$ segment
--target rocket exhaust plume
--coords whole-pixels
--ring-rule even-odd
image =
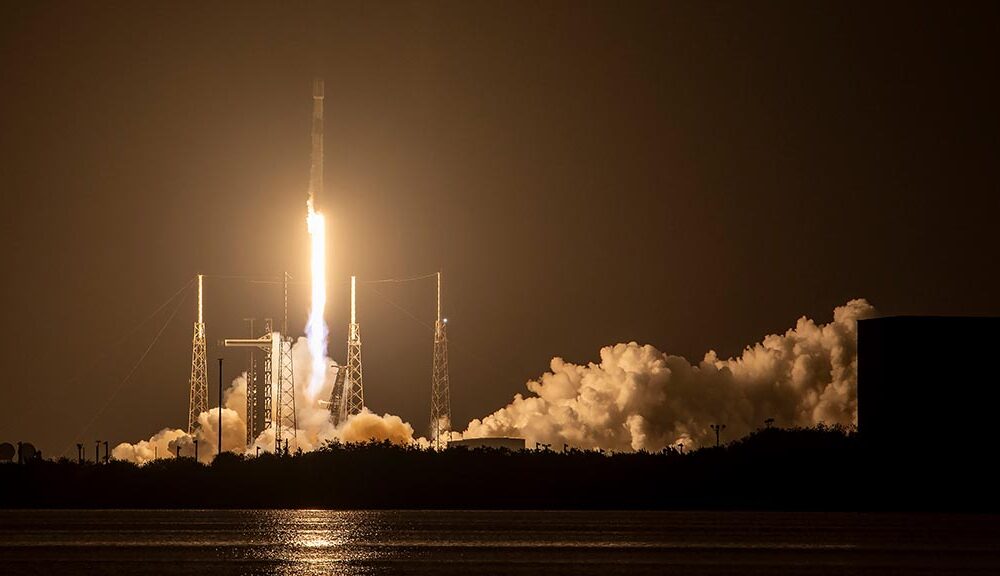
[[[326,274],[326,260],[325,219],[318,209],[317,201],[323,187],[323,112],[324,84],[321,79],[315,79],[313,93],[312,160],[309,193],[307,204],[307,223],[311,247],[311,306],[306,328],[308,345],[311,356],[311,370],[307,393],[311,399],[316,398],[325,383],[328,330],[324,315],[327,295]]]
[[[311,355],[312,370],[310,376],[308,391],[310,397],[315,398],[323,386],[325,379],[328,330],[324,317],[326,297],[325,242],[325,222],[322,214],[315,212],[310,204],[307,221],[311,242],[311,307],[306,328],[308,344]]]

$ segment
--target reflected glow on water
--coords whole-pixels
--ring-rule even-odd
[[[881,574],[890,566],[898,573],[946,574],[950,572],[1000,574],[1000,555],[994,544],[1000,540],[1000,521],[993,517],[969,516],[684,512],[409,511],[211,511],[0,511],[0,556],[5,574],[222,574],[370,574],[387,572],[417,574],[532,574],[536,573],[577,574]]]

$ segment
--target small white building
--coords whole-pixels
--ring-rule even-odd
[[[514,451],[523,450],[526,446],[525,438],[507,437],[481,437],[479,438],[467,438],[459,440],[452,440],[448,442],[448,448],[463,447],[472,450],[482,448],[498,449],[502,448]]]

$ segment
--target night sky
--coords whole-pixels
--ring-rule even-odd
[[[349,274],[374,280],[444,271],[445,315],[449,318],[453,419],[457,428],[504,405],[558,355],[575,362],[597,360],[600,346],[633,340],[697,360],[710,348],[727,357],[805,315],[828,322],[835,306],[864,296],[883,314],[1000,315],[997,259],[1000,9],[978,4],[771,3],[284,3],[6,3],[0,22],[0,227],[3,315],[0,441],[31,440],[51,457],[83,440],[133,441],[186,423],[194,294],[140,323],[196,274],[309,277],[305,208],[309,170],[312,77],[326,81],[326,191],[320,202],[331,224],[331,356],[345,361]],[[362,285],[359,296],[367,404],[375,411],[399,414],[424,435],[429,416],[434,284],[425,281],[403,285]],[[218,340],[246,335],[244,317],[282,316],[280,285],[210,277],[205,283],[212,403],[215,399],[215,358],[224,354],[229,378],[244,367],[245,351],[222,351]],[[308,287],[291,285],[290,328],[301,335],[308,307]],[[128,380],[121,384],[162,328],[162,334]]]

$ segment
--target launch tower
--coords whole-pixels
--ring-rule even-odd
[[[258,414],[258,394],[257,361],[254,347],[249,348],[249,355],[246,376],[246,445],[250,447],[259,431]],[[255,338],[254,324],[255,318],[244,318],[249,326],[249,336],[251,340]]]

